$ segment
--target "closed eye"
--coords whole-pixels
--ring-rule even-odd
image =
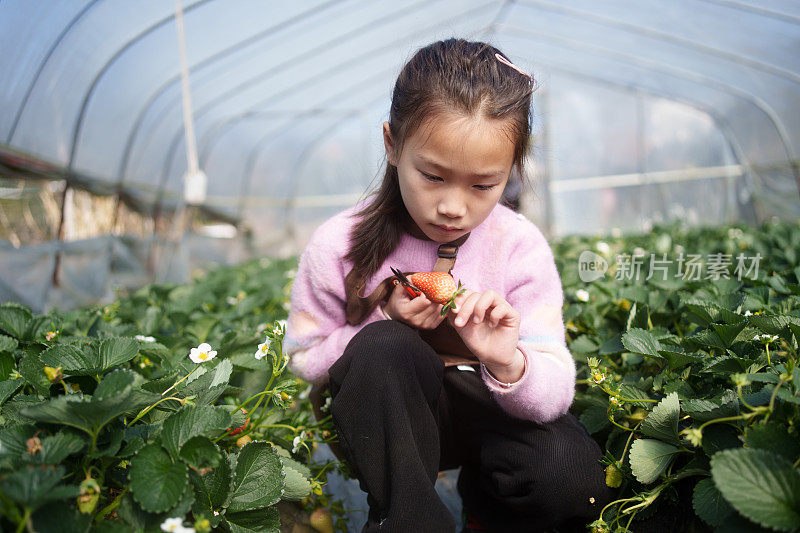
[[[429,181],[435,182],[442,181],[442,178],[430,175],[424,172],[421,172],[422,176],[426,178]]]
[[[425,173],[420,171],[421,175],[427,180],[431,182],[439,182],[443,181],[442,178]],[[484,192],[492,190],[496,185],[474,185],[474,189]]]

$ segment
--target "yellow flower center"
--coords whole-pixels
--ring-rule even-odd
[[[262,353],[266,353],[268,349],[268,346],[264,345],[263,347],[262,345],[261,351]]]
[[[198,357],[200,359],[204,361],[208,358],[208,353],[206,352],[201,352]]]

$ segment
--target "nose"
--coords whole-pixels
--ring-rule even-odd
[[[437,213],[446,218],[456,220],[463,218],[466,214],[467,207],[466,202],[460,193],[454,189],[451,189],[439,199],[437,205]]]

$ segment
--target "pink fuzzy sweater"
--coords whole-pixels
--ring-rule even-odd
[[[567,412],[573,400],[576,374],[575,362],[566,346],[562,313],[563,291],[551,250],[545,238],[533,223],[499,203],[484,221],[472,231],[468,239],[460,248],[452,275],[469,289],[482,292],[491,289],[501,294],[521,315],[519,349],[526,356],[527,369],[521,380],[508,389],[497,386],[486,373],[482,371],[482,379],[502,408],[513,416],[542,423],[550,421]],[[349,233],[355,219],[351,216],[361,205],[339,212],[317,228],[301,256],[292,290],[284,348],[290,359],[290,369],[304,380],[315,383],[328,381],[327,369],[340,357],[349,341],[365,324],[385,319],[377,308],[358,326],[347,325],[345,315],[345,278],[353,264],[343,259],[349,249]],[[375,275],[367,281],[364,294],[369,294],[380,281],[391,275],[390,265],[402,271],[427,271],[433,269],[439,243],[417,239],[406,234]]]

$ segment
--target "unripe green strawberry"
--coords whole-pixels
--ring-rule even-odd
[[[420,272],[409,275],[409,280],[424,293],[427,298],[432,302],[444,305],[441,315],[446,316],[450,308],[455,307],[455,297],[466,291],[461,286],[460,282],[456,286],[456,282],[450,274],[446,272]]]
[[[52,383],[56,383],[60,382],[63,378],[62,367],[52,368],[54,367],[44,366],[44,371],[48,380]]]
[[[334,533],[334,525],[332,516],[329,510],[324,508],[314,510],[310,517],[310,522],[313,528],[322,533]]]
[[[100,494],[100,487],[94,478],[86,478],[80,485],[80,494],[77,500],[79,511],[85,514],[89,514],[93,512],[98,502]]]
[[[605,482],[607,486],[614,488],[618,487],[622,484],[623,477],[622,473],[615,464],[608,464],[605,470],[606,477]]]

